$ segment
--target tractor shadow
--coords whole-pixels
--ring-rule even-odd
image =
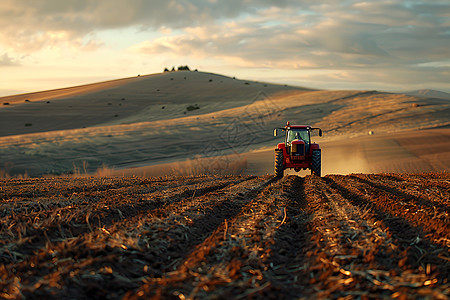
[[[306,245],[310,243],[310,238],[308,233],[307,224],[311,220],[312,216],[305,211],[306,206],[305,185],[305,178],[298,176],[287,176],[283,183],[287,181],[283,186],[286,197],[278,204],[284,206],[286,213],[286,218],[285,223],[278,228],[273,237],[274,243],[271,248],[271,254],[268,259],[263,263],[270,268],[264,272],[267,280],[283,295],[295,298],[304,292],[303,286],[307,284],[309,279],[304,274],[303,268],[307,249]]]

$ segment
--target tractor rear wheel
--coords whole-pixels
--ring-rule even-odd
[[[312,151],[312,156],[311,171],[311,175],[316,175],[320,177],[321,175],[321,151],[320,149],[316,149]]]
[[[277,178],[282,178],[284,174],[283,154],[283,151],[277,150],[275,150],[275,163],[274,167],[275,175]]]

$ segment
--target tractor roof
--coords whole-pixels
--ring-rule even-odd
[[[311,129],[311,126],[309,125],[288,125],[284,128],[287,129],[303,129],[307,130]]]
[[[288,121],[285,127],[285,130],[292,129],[301,129],[310,130],[311,128],[311,126],[307,125],[291,125],[289,121]]]

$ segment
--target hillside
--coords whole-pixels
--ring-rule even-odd
[[[450,94],[445,92],[435,90],[427,89],[421,89],[423,90],[418,90],[407,92],[404,93],[404,94],[412,96],[430,98],[434,98],[450,100]]]
[[[392,153],[403,159],[421,157],[419,162],[406,162],[401,166],[426,166],[415,171],[444,171],[450,168],[446,158],[442,164],[431,163],[425,158],[429,153],[441,157],[449,157],[449,126],[450,102],[442,99],[417,97],[373,91],[323,91],[237,79],[209,73],[182,71],[142,76],[78,87],[0,98],[0,102],[10,104],[0,106],[0,168],[4,174],[37,176],[45,174],[92,173],[99,169],[121,174],[137,172],[142,175],[222,173],[227,174],[268,174],[266,164],[272,162],[271,148],[280,140],[272,136],[272,129],[284,125],[287,120],[293,123],[308,124],[324,128],[324,139],[320,140],[331,149],[337,143],[343,146],[337,151],[328,152],[324,147],[324,160],[338,161],[342,163],[326,170],[326,173],[346,173],[358,171],[355,161],[368,164],[374,171],[373,162],[385,171],[396,172],[408,172],[408,168],[391,169],[383,167],[383,162]],[[411,150],[408,145],[415,147],[411,142],[399,143],[394,135],[408,133],[413,138],[422,139],[431,136],[444,137],[431,152],[426,148]],[[367,149],[374,146],[375,140],[363,142],[370,131],[378,138],[377,147],[381,147],[375,162]],[[342,155],[338,157],[335,153],[348,153],[347,149],[356,149],[355,156]],[[441,134],[427,133],[425,129],[441,128]]]
[[[450,262],[449,247],[450,231],[448,219],[450,193],[450,175],[446,174],[392,174],[307,177],[288,176],[276,182],[273,176],[208,176],[151,178],[121,177],[0,180],[0,237],[0,297],[8,299],[19,298],[33,299],[54,298],[127,299],[151,298],[160,299],[250,298],[255,299],[333,299],[354,297],[364,299],[410,298],[427,299],[448,299]]]
[[[190,115],[209,113],[250,104],[259,93],[269,96],[279,93],[290,91],[306,91],[307,89],[235,79],[217,74],[199,72],[177,71],[136,77],[56,90],[4,97],[0,98],[0,118],[5,126],[0,127],[0,136],[4,136],[31,133],[106,126],[175,119]],[[188,106],[197,107],[201,107],[201,111],[187,111]]]

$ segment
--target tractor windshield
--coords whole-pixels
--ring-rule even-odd
[[[289,143],[296,139],[300,139],[304,141],[306,145],[310,143],[310,138],[308,130],[302,129],[292,129],[288,131],[287,136],[287,143]]]

